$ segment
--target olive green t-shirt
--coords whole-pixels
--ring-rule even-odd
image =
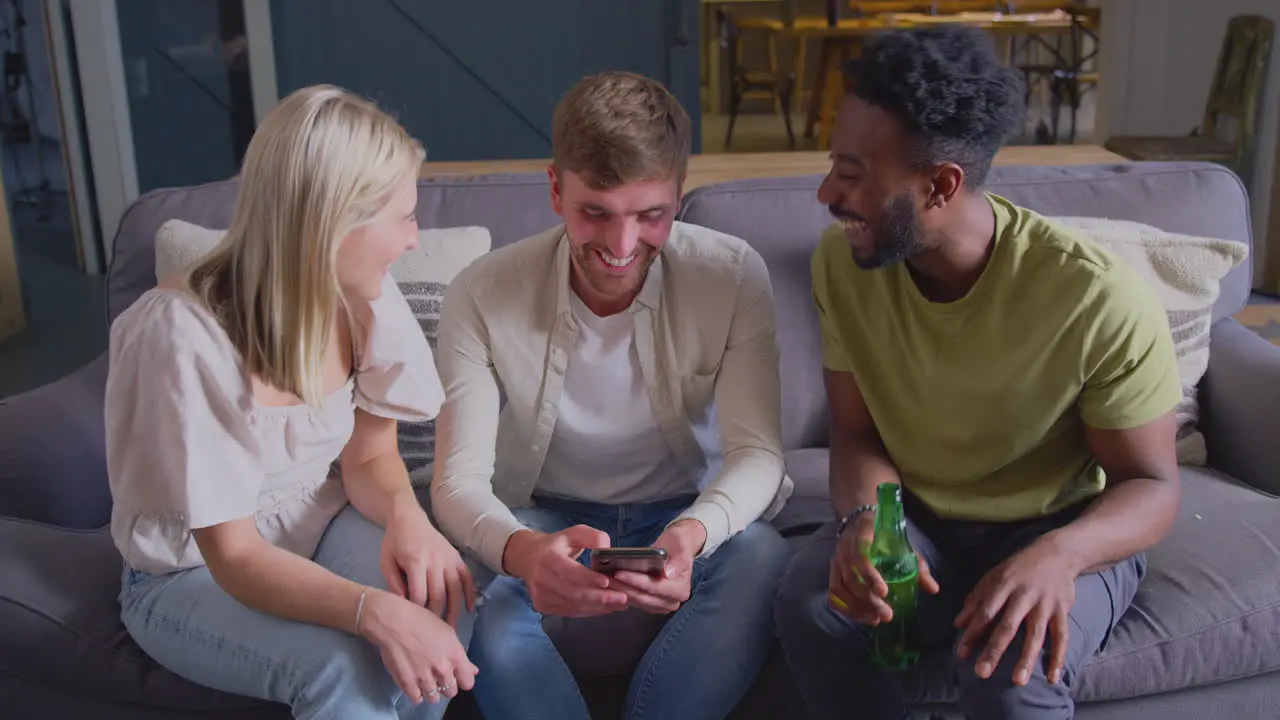
[[[1172,338],[1164,310],[1147,282],[1098,244],[996,195],[987,195],[996,215],[995,247],[977,283],[962,299],[949,303],[931,303],[921,294],[904,263],[868,271],[856,266],[843,231],[833,224],[812,256],[813,293],[820,317],[824,367],[853,373],[890,457],[908,488],[942,517],[994,521],[1018,520],[1049,514],[1102,492],[1106,480],[1089,449],[1084,428],[1121,429],[1145,424],[1177,406],[1182,395]]]

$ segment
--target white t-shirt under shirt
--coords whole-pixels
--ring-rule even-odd
[[[538,493],[609,504],[647,502],[698,492],[697,479],[688,476],[662,435],[649,398],[634,342],[634,315],[627,310],[602,319],[589,310],[574,292],[569,292],[571,309],[580,326],[577,341],[569,356],[558,416],[536,489]]]

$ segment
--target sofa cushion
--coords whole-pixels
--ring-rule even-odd
[[[263,702],[205,688],[172,674],[147,657],[129,636],[119,618],[118,594],[121,586],[122,562],[106,529],[85,532],[68,530],[10,518],[0,518],[0,617],[0,672],[67,695],[86,696],[108,702],[159,707],[188,709],[195,712],[244,711],[265,706]],[[288,717],[288,709],[282,705],[282,718]]]
[[[788,537],[810,533],[835,516],[830,501],[828,479],[829,450],[824,447],[784,451],[785,470],[794,482],[793,494],[782,510],[772,521],[779,532]]]
[[[1280,669],[1280,498],[1262,494],[1210,469],[1182,468],[1183,494],[1177,521],[1168,536],[1148,553],[1149,569],[1133,605],[1113,634],[1109,646],[1084,673],[1078,695],[1086,700],[1149,695],[1237,679]]]
[[[447,286],[460,271],[476,259],[489,251],[493,240],[485,227],[469,226],[456,228],[420,229],[417,247],[405,253],[392,265],[390,270],[434,353],[437,347],[437,331],[440,309]],[[163,224],[158,232],[155,247],[157,280],[184,269],[216,248],[225,235],[225,229],[209,229],[178,219],[171,219]],[[414,486],[430,485],[435,445],[434,419],[422,422],[399,422],[398,438],[400,452]]]
[[[684,199],[679,219],[743,238],[759,251],[769,268],[778,309],[783,385],[783,443],[787,450],[827,445],[826,408],[819,352],[818,324],[811,298],[809,256],[832,219],[826,207],[818,202],[815,195],[822,175],[738,180],[694,188]],[[1218,238],[1251,245],[1247,196],[1237,177],[1220,166],[1207,163],[1126,163],[1115,165],[1046,167],[1040,166],[996,166],[990,174],[986,189],[1047,216],[1085,215],[1146,223],[1173,233]],[[1234,314],[1245,305],[1251,286],[1251,259],[1247,258],[1226,274],[1212,312],[1215,320]]]
[[[109,357],[105,353],[61,380],[0,400],[0,517],[13,517],[78,529],[98,528],[109,522],[112,504],[108,486],[105,463],[104,389]],[[0,573],[0,584],[6,581],[4,573]]]

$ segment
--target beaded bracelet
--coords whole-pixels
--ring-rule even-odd
[[[877,506],[873,504],[864,504],[854,508],[840,520],[836,533],[838,539],[851,522],[859,515],[864,512],[872,512],[876,510]]]

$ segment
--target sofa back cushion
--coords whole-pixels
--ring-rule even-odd
[[[542,173],[519,173],[468,177],[445,177],[419,181],[417,216],[421,228],[480,226],[489,229],[495,248],[555,225],[560,220],[551,209],[546,175]],[[205,228],[228,228],[233,214],[239,186],[238,180],[233,179],[196,186],[156,190],[141,197],[128,208],[114,238],[107,282],[109,322],[156,283],[154,243],[161,224],[176,218]]]
[[[778,309],[778,335],[782,352],[783,428],[785,449],[827,446],[826,402],[822,379],[818,327],[810,290],[809,256],[831,219],[826,207],[817,202],[815,195],[822,176],[734,181],[693,189],[684,200],[680,219],[744,238],[760,252],[769,267]],[[1102,217],[1149,224],[1165,231],[1252,244],[1246,193],[1236,176],[1219,166],[1205,163],[1129,163],[1093,166],[998,166],[993,169],[986,189],[1045,215]],[[1213,309],[1213,320],[1236,313],[1248,300],[1252,271],[1249,257],[1226,274]]]

